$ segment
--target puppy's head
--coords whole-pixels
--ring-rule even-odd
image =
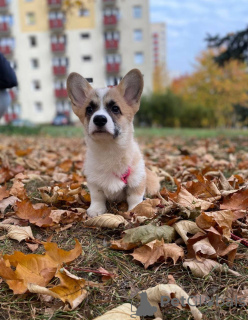
[[[143,90],[143,77],[141,73],[138,69],[132,69],[121,81],[118,86],[111,88],[97,89],[93,89],[86,79],[76,73],[71,73],[68,78],[67,83],[67,89],[69,97],[72,103],[72,108],[75,113],[83,124],[87,134],[96,140],[112,138],[116,139],[126,134],[131,131],[133,118],[139,108],[141,95]]]

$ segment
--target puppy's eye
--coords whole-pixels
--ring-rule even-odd
[[[115,114],[119,114],[120,112],[120,108],[117,106],[113,106],[111,109],[111,111]]]
[[[93,108],[89,106],[86,108],[86,114],[88,115],[92,115],[93,111]]]

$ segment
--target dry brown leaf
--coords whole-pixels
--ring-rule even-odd
[[[137,311],[136,307],[128,303],[121,305],[103,314],[103,315],[93,319],[94,320],[130,320],[130,318],[138,320],[140,320],[140,317],[135,315],[136,311]]]
[[[0,187],[0,201],[4,199],[5,198],[9,197],[9,190],[7,190],[7,186],[2,186],[4,187]]]
[[[23,219],[28,220],[32,223],[40,227],[45,227],[54,225],[54,221],[50,218],[51,208],[50,208],[43,204],[42,208],[36,209],[34,207],[30,201],[29,200],[25,200],[21,202],[18,202],[16,205],[17,209],[15,213],[19,218]]]
[[[186,259],[183,264],[185,268],[189,267],[193,275],[197,277],[202,278],[208,275],[211,271],[226,272],[231,274],[235,276],[240,276],[240,274],[230,269],[226,266],[226,267],[213,260],[209,259],[205,259],[201,261],[199,261],[195,259]]]
[[[131,254],[135,260],[139,261],[144,264],[145,268],[155,263],[160,261],[164,261],[166,262],[168,258],[171,258],[175,264],[179,258],[183,259],[184,255],[184,252],[182,248],[181,248],[177,245],[175,243],[171,244],[164,243],[163,238],[161,241],[157,240],[155,240],[137,249],[136,248],[132,254]]]
[[[16,197],[21,200],[23,200],[27,198],[26,189],[25,191],[24,185],[20,180],[16,179],[10,190],[10,194]]]
[[[202,239],[193,244],[193,249],[197,255],[200,251],[201,254],[211,256],[216,254],[216,251],[210,243],[208,238],[203,238],[205,239]]]
[[[187,235],[188,233],[191,234],[196,234],[197,232],[201,232],[202,230],[197,226],[195,222],[187,220],[183,220],[176,223],[172,226],[182,238],[186,244],[188,240],[189,239]]]
[[[209,229],[210,227],[214,227],[217,224],[223,235],[228,239],[230,239],[231,235],[232,224],[235,219],[234,213],[230,210],[221,210],[223,211],[207,212],[202,212],[201,215],[196,218],[196,225],[202,229]]]
[[[66,251],[62,249],[59,249],[56,243],[43,243],[45,250],[45,254],[28,254],[26,255],[18,251],[11,255],[5,255],[0,258],[0,275],[6,282],[9,286],[9,288],[13,290],[14,294],[21,294],[26,292],[28,283],[33,283],[45,287],[54,276],[57,269],[64,264],[68,264],[77,258],[82,252],[82,248],[79,242],[75,240],[76,243],[75,248],[70,251]],[[11,270],[15,267],[15,271]]]
[[[188,191],[197,198],[205,200],[212,202],[221,198],[221,194],[214,182],[212,181],[207,180],[206,178],[201,175],[197,175],[198,182],[190,181],[188,182],[186,186],[187,191]]]
[[[224,200],[220,207],[221,209],[236,210],[247,210],[248,206],[248,189],[242,189],[237,192]]]
[[[202,319],[202,313],[195,307],[193,302],[192,300],[186,292],[179,286],[175,284],[160,284],[156,286],[148,289],[142,292],[147,294],[148,301],[149,301],[151,305],[157,309],[157,310],[154,315],[157,317],[163,318],[159,305],[161,303],[161,299],[167,297],[170,299],[172,295],[180,301],[183,297],[185,302],[185,306],[187,304],[195,320],[199,320]]]
[[[110,214],[111,213],[107,213],[102,215],[86,220],[84,223],[84,225],[90,227],[101,227],[113,229],[117,228],[122,224],[126,225],[127,223],[127,222],[122,216],[118,215]]]
[[[29,226],[25,227],[21,227],[17,225],[13,225],[0,223],[0,229],[2,228],[8,232],[6,236],[9,238],[16,240],[20,242],[23,240],[30,239],[34,239],[31,228]]]
[[[28,283],[27,288],[30,292],[35,293],[47,295],[57,298],[61,300],[65,303],[69,303],[70,307],[70,310],[74,310],[87,296],[87,290],[85,289],[86,283],[85,279],[77,277],[73,275],[65,269],[62,269],[56,272],[55,277],[60,278],[60,284],[48,289],[42,286],[37,285],[32,283]]]
[[[123,241],[123,239],[119,239],[121,240],[112,240],[111,243],[110,247],[111,249],[120,250],[130,250],[137,247],[137,244],[133,243],[128,243]]]
[[[0,201],[0,212],[3,213],[4,213],[5,209],[9,206],[13,206],[16,202],[17,200],[18,202],[18,198],[14,196],[11,196],[7,198]]]
[[[207,210],[211,207],[213,207],[213,205],[211,202],[196,198],[189,192],[177,182],[177,186],[178,188],[176,192],[174,193],[168,193],[169,198],[177,203],[182,206],[190,210],[194,210],[198,209],[203,210],[201,211]]]
[[[145,200],[139,204],[134,208],[130,211],[133,213],[137,216],[144,216],[149,218],[153,218],[157,212],[158,208],[156,207],[160,204],[160,200],[158,199],[147,199]]]

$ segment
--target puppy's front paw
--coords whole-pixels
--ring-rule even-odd
[[[107,212],[107,211],[106,207],[94,206],[90,206],[87,211],[87,215],[92,218],[103,214]]]

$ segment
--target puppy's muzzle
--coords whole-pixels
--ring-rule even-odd
[[[103,127],[107,122],[107,117],[103,115],[96,115],[93,119],[94,124],[98,127]]]

